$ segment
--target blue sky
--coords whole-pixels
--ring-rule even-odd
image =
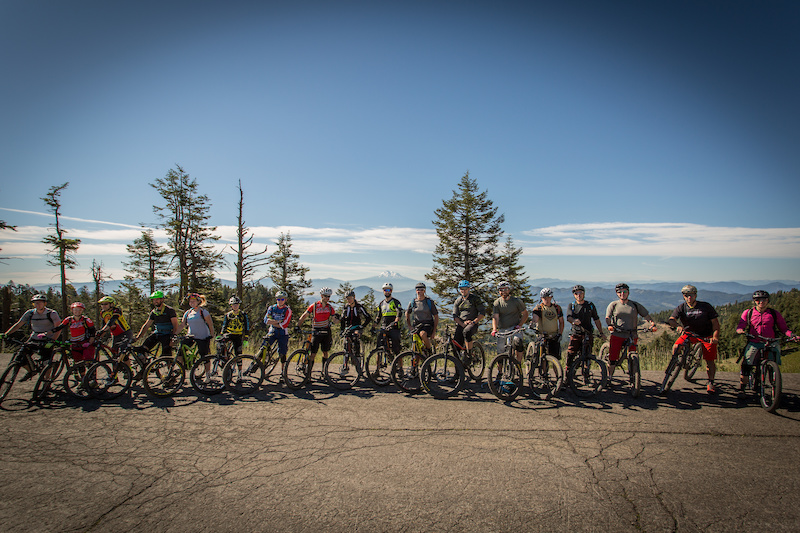
[[[3,0],[0,4],[0,107],[0,219],[19,227],[1,234],[0,282],[37,283],[55,281],[57,272],[46,264],[42,239],[51,220],[41,199],[51,185],[71,182],[62,196],[64,221],[70,236],[82,239],[73,281],[88,281],[93,258],[120,280],[126,246],[140,234],[140,225],[158,222],[151,207],[160,200],[149,184],[179,163],[212,201],[211,215],[222,245],[233,242],[239,179],[245,192],[245,218],[257,241],[271,247],[280,232],[291,231],[295,248],[315,278],[361,279],[389,269],[417,279],[432,268],[433,214],[468,170],[505,216],[504,228],[525,251],[522,260],[530,277],[594,281],[681,280],[699,281],[797,279],[800,268],[800,217],[798,213],[800,154],[800,4],[792,1],[546,2],[318,2],[145,2]]]

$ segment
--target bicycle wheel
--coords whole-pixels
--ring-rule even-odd
[[[95,361],[90,360],[88,361],[79,361],[67,366],[63,381],[64,388],[68,395],[74,398],[81,399],[85,399],[89,398],[89,394],[84,384],[84,378],[88,371]]]
[[[522,390],[523,377],[522,370],[520,363],[506,354],[500,354],[492,360],[489,366],[487,380],[490,391],[499,399],[506,401],[510,401],[516,398]]]
[[[669,391],[680,373],[681,367],[679,360],[680,355],[678,354],[672,356],[665,372],[665,375],[660,386],[660,392],[665,393]]]
[[[446,399],[452,397],[460,391],[465,381],[465,370],[461,361],[457,358],[449,354],[440,353],[428,357],[423,363],[420,370],[420,379],[423,389],[437,399]]]
[[[159,357],[150,362],[144,371],[143,384],[145,389],[148,394],[154,397],[160,398],[172,396],[181,388],[185,379],[185,367],[173,357]]]
[[[350,389],[358,380],[361,372],[360,365],[360,357],[354,354],[343,352],[337,352],[330,355],[324,365],[323,370],[326,381],[335,388],[342,390]]]
[[[537,366],[529,368],[528,379],[529,387],[532,395],[542,400],[548,400],[557,395],[563,384],[563,369],[558,359],[550,355],[546,355]]]
[[[0,404],[7,397],[18,375],[19,371],[22,366],[20,363],[12,362],[6,369],[0,379]]]
[[[702,353],[702,345],[698,343],[692,346],[687,358],[684,374],[684,379],[687,381],[692,381],[703,360]]]
[[[392,363],[391,370],[391,378],[393,383],[404,392],[411,394],[421,393],[422,387],[420,377],[420,368],[424,360],[421,354],[411,351],[406,351],[397,355]]]
[[[35,402],[41,401],[48,393],[54,381],[57,380],[62,368],[63,360],[60,356],[57,360],[54,355],[54,358],[40,373],[33,390],[32,399]]]
[[[481,382],[485,368],[485,355],[483,347],[480,342],[475,341],[472,348],[467,354],[467,364],[466,369],[468,372],[471,379],[477,383]]]
[[[259,389],[263,382],[265,377],[265,372],[263,367],[257,358],[251,355],[242,354],[231,359],[226,363],[223,369],[223,381],[226,388],[235,394],[240,395],[252,393]]]
[[[189,375],[191,385],[197,391],[205,395],[214,395],[222,392],[226,386],[223,377],[223,371],[225,364],[225,360],[216,355],[208,355],[202,357],[196,361],[190,370]]]
[[[367,357],[365,366],[367,378],[374,384],[379,387],[387,386],[391,381],[391,360],[390,355],[384,347],[373,349]]]
[[[641,388],[641,374],[638,354],[634,353],[630,353],[628,356],[628,371],[629,381],[627,387],[628,394],[634,398],[639,396]]]
[[[100,361],[93,364],[88,370],[84,380],[84,383],[89,395],[94,398],[102,400],[109,400],[114,399],[124,394],[130,387],[133,381],[134,375],[133,371],[129,365],[123,362],[104,361]]]
[[[277,347],[277,341],[268,347],[266,346],[262,348],[263,352],[259,352],[256,357],[260,361],[264,371],[264,379],[269,380],[270,377],[273,376],[272,382],[279,383],[281,374],[281,371],[274,372],[277,365],[280,360],[280,356]]]
[[[589,397],[597,394],[600,390],[606,386],[607,374],[607,367],[603,361],[593,357],[577,358],[569,369],[568,380],[572,393],[579,397]]]
[[[297,350],[288,356],[282,371],[284,381],[288,388],[295,390],[299,389],[308,383],[310,379],[312,364],[309,353],[303,350]]]
[[[779,366],[775,361],[769,360],[762,362],[761,369],[759,397],[761,405],[767,412],[774,412],[779,406],[782,390],[782,378]]]
[[[115,355],[111,348],[104,344],[100,344],[95,347],[95,361],[112,361],[116,359]]]

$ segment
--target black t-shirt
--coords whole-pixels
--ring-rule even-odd
[[[688,304],[685,302],[676,307],[670,318],[680,320],[684,328],[689,331],[700,337],[710,337],[713,333],[713,327],[712,320],[718,318],[718,314],[712,305],[706,302],[696,301],[694,308],[689,308]]]
[[[581,328],[587,332],[592,334],[594,327],[593,322],[600,319],[595,305],[590,301],[585,301],[580,304],[573,302],[569,304],[567,318],[571,318],[580,320],[580,324],[576,327],[576,333],[580,332]]]

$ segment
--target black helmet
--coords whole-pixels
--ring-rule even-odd
[[[763,290],[758,290],[753,293],[753,300],[762,298],[769,299],[769,293]]]
[[[424,283],[420,282],[415,285],[415,289],[425,289],[426,287]]]
[[[355,292],[352,290],[351,290],[346,293],[345,297],[355,297]]]
[[[629,286],[625,283],[620,283],[616,285],[615,290],[616,291],[624,290],[628,290],[629,292]]]

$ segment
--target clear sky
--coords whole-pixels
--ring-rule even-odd
[[[257,241],[271,247],[281,231],[288,231],[312,278],[360,279],[389,269],[417,279],[432,268],[434,212],[468,170],[505,216],[504,228],[524,250],[522,261],[530,277],[604,281],[669,280],[706,281],[800,279],[800,1],[554,1],[550,2],[376,1],[158,1],[0,0],[0,219],[19,227],[0,236],[0,282],[37,283],[56,281],[56,269],[46,266],[43,238],[52,219],[41,200],[50,186],[70,182],[61,199],[68,236],[82,239],[72,281],[88,281],[93,258],[119,280],[128,245],[140,234],[140,225],[157,223],[152,206],[160,200],[149,184],[180,164],[210,198],[221,246],[233,242],[239,179],[245,192],[245,218]]]

